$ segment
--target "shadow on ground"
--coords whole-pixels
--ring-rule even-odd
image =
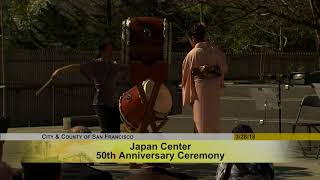
[[[175,171],[185,173],[193,176],[198,178],[199,179],[214,179],[215,175],[216,175],[216,171],[218,164],[176,164],[172,166],[175,167],[171,170]]]
[[[113,178],[113,180],[123,180],[123,179],[131,174],[130,172],[119,171],[115,170],[111,170],[107,172],[110,172],[112,174]]]
[[[309,177],[313,176],[313,173],[308,170],[307,168],[299,167],[275,167],[276,174],[277,180],[281,180],[293,178]]]
[[[215,179],[216,171],[218,165],[216,164],[174,164],[170,170],[170,171],[184,173],[195,177],[199,179],[200,180],[209,180]],[[298,179],[302,179],[305,177],[311,177],[315,175],[314,172],[309,171],[308,168],[300,167],[280,166],[276,166],[275,168],[276,178],[277,180]],[[116,170],[112,169],[114,170],[107,170],[113,175],[114,179],[119,180],[121,180],[131,174],[131,171],[125,170]]]
[[[173,164],[169,171],[176,172],[184,173],[195,177],[199,179],[204,180],[211,179],[211,180],[215,178],[216,171],[217,167],[217,164]],[[113,175],[114,179],[119,180],[123,179],[132,173],[134,170],[123,169],[119,168],[115,169],[115,167],[111,168],[109,168],[103,169],[111,173]],[[104,168],[102,167],[98,168],[100,169]]]

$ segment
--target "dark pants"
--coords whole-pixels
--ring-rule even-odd
[[[94,105],[93,107],[98,117],[100,126],[102,130],[101,132],[106,133],[120,133],[120,127],[121,123],[120,114],[118,107],[111,107],[103,105]]]

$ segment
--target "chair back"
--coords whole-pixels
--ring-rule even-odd
[[[315,95],[308,95],[304,97],[301,103],[301,106],[318,107],[320,107],[320,101],[319,96]]]

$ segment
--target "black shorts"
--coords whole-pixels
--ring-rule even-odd
[[[95,112],[98,117],[100,126],[102,130],[102,132],[113,133],[120,133],[120,128],[121,122],[119,108],[117,107],[111,107],[104,105],[94,105],[93,107]]]

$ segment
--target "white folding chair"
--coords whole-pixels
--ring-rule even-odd
[[[319,123],[311,122],[299,122],[303,107],[320,107],[320,100],[318,96],[314,95],[307,95],[302,99],[297,117],[295,122],[292,127],[292,130],[294,134],[296,129],[296,128],[300,126],[301,127],[306,127],[308,131],[308,133],[311,133],[312,128],[313,129],[318,133],[320,133],[319,127],[320,125],[320,121]],[[311,145],[311,141],[308,141],[309,145],[310,146],[303,146],[301,142],[299,140],[298,142],[302,150],[304,156],[306,156],[306,152],[305,149],[308,148],[310,152],[312,148],[318,148],[317,153],[317,159],[319,158],[320,152],[320,145],[318,146],[313,146]]]

